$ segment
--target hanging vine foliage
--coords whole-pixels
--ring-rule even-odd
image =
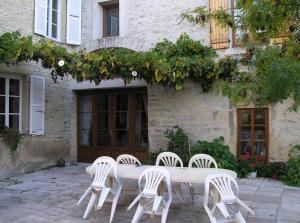
[[[15,64],[21,61],[33,61],[40,62],[44,68],[51,70],[51,74],[55,82],[58,78],[62,78],[66,75],[69,74],[79,82],[86,80],[94,81],[97,85],[103,80],[107,80],[117,78],[122,78],[127,83],[136,78],[143,79],[150,83],[157,83],[166,86],[173,87],[177,91],[182,90],[185,80],[189,78],[201,85],[204,92],[208,91],[216,79],[227,78],[236,72],[236,60],[226,58],[215,63],[216,53],[210,48],[201,44],[201,42],[193,40],[186,34],[181,35],[175,43],[165,40],[159,43],[152,49],[146,52],[138,52],[122,48],[104,48],[88,53],[84,50],[77,52],[68,52],[67,49],[56,45],[53,41],[43,40],[36,44],[32,42],[32,36],[22,37],[19,32],[13,32],[11,33],[5,33],[0,36],[0,63]],[[57,62],[61,60],[65,61],[63,65]],[[132,72],[137,73],[137,75],[132,75]]]

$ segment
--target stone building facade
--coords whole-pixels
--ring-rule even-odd
[[[159,86],[148,86],[143,82],[135,81],[126,86],[121,80],[103,81],[98,87],[92,83],[77,83],[69,78],[54,83],[48,71],[35,63],[21,63],[15,66],[0,65],[0,76],[18,75],[22,80],[22,134],[21,143],[16,154],[10,156],[8,147],[0,140],[0,178],[24,172],[28,172],[54,164],[58,159],[63,158],[68,161],[73,160],[80,160],[78,156],[78,128],[77,99],[84,90],[91,91],[105,89],[131,89],[144,87],[148,96],[147,109],[149,150],[166,146],[167,141],[163,134],[166,129],[179,125],[187,132],[193,142],[202,139],[211,140],[220,136],[224,136],[233,153],[237,155],[238,147],[239,130],[238,121],[238,108],[254,108],[250,105],[233,106],[226,98],[218,95],[213,91],[209,93],[201,93],[200,86],[191,82],[186,83],[183,91],[179,92]],[[186,10],[201,5],[209,7],[209,0],[113,0],[81,0],[81,45],[67,44],[65,40],[67,31],[67,0],[60,0],[60,37],[58,43],[72,50],[84,48],[90,51],[106,47],[122,47],[140,51],[148,50],[156,43],[165,38],[174,41],[184,32],[194,39],[203,41],[205,45],[210,45],[210,28],[209,24],[203,28],[193,26],[186,22],[180,22],[180,14]],[[300,144],[299,113],[288,112],[289,101],[282,104],[264,106],[268,109],[268,132],[264,135],[268,138],[267,161],[281,161],[287,159],[289,144]],[[39,40],[42,36],[35,33],[35,0],[29,0],[0,0],[0,34],[7,32],[19,30],[23,35],[33,35],[35,41]],[[31,75],[45,76],[45,117],[44,134],[37,136],[28,135],[30,111],[30,84],[27,79]],[[118,5],[118,36],[105,37],[103,18],[107,5]],[[237,48],[229,47],[230,48],[217,50],[220,56],[237,54],[243,51]]]

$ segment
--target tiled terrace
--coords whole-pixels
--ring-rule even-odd
[[[4,181],[0,181],[0,222],[7,223],[55,223],[84,223],[91,222],[104,223],[109,222],[110,204],[105,205],[101,211],[93,212],[86,221],[81,218],[84,212],[85,204],[79,207],[75,206],[78,199],[86,189],[90,183],[90,178],[85,172],[86,163],[63,168],[53,168],[39,171],[32,173],[10,178]],[[239,180],[240,192],[240,198],[248,204],[254,209],[256,216],[246,215],[247,222],[259,223],[280,222],[284,223],[293,222],[300,222],[300,189],[287,186],[279,181],[261,178],[254,179],[243,179]],[[185,194],[188,201],[184,205],[175,199],[169,213],[167,222],[181,222],[196,223],[209,222],[208,218],[201,204],[201,198],[194,207],[186,187]],[[128,204],[135,196],[133,193],[126,192],[117,209],[114,222],[124,223],[131,222],[135,209],[128,212],[126,208]],[[147,217],[141,222],[161,222],[158,217],[151,218]]]

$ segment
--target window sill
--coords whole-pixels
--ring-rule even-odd
[[[58,43],[62,43],[60,39],[59,38],[55,38],[48,36],[42,35],[37,33],[33,33],[36,35],[43,38],[46,38],[53,41]]]

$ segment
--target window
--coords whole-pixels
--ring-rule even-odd
[[[257,160],[267,161],[268,153],[268,133],[269,129],[268,122],[268,109],[255,108],[253,109],[238,109],[238,156],[244,159],[247,159],[254,156]]]
[[[6,127],[15,128],[13,129],[21,130],[21,83],[20,79],[14,78],[15,77],[9,78],[4,76],[0,76],[0,130],[5,128]]]
[[[60,37],[61,21],[60,22],[61,15],[61,0],[35,0],[35,33],[60,41]]]
[[[103,36],[105,37],[109,37],[118,36],[119,34],[119,4],[112,4],[114,5],[109,5],[103,6]]]
[[[60,17],[60,0],[48,0],[48,4],[47,23],[47,36],[54,39],[59,39]]]

